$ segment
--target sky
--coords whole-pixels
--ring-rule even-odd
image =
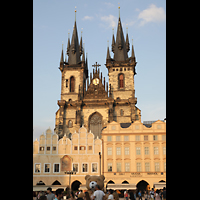
[[[141,111],[141,121],[162,120],[166,117],[166,0],[106,0],[45,0],[33,0],[33,141],[49,128],[53,131],[55,127],[55,114],[59,107],[56,101],[60,99],[61,87],[61,71],[58,69],[60,61],[62,45],[65,53],[67,48],[68,34],[71,40],[75,16],[75,9],[77,10],[76,17],[79,41],[82,33],[83,41],[85,44],[85,52],[87,52],[88,59],[89,75],[92,70],[92,65],[96,62],[101,63],[100,69],[108,82],[108,72],[105,66],[106,61],[107,45],[111,48],[113,29],[114,27],[114,34],[116,39],[117,26],[119,15],[119,11],[118,6],[120,6],[120,17],[125,38],[126,32],[128,29],[129,41],[132,45],[132,38],[137,63],[136,67],[135,84],[135,94],[137,98],[137,106]],[[131,51],[129,51],[127,56],[131,57]],[[113,57],[112,51],[110,56]]]

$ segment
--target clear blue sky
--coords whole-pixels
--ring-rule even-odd
[[[55,113],[59,107],[56,101],[60,99],[61,87],[61,73],[59,69],[58,70],[63,42],[64,51],[66,51],[68,36],[68,32],[70,32],[70,41],[71,39],[75,17],[75,5],[77,12],[76,16],[79,40],[81,35],[81,30],[85,46],[85,50],[88,54],[89,73],[92,72],[92,66],[96,61],[101,65],[100,69],[108,82],[107,70],[104,64],[106,63],[107,43],[109,39],[109,47],[111,50],[112,32],[114,26],[114,33],[116,38],[116,27],[119,15],[118,8],[120,2],[120,16],[125,35],[127,26],[128,30],[130,44],[132,44],[132,38],[137,63],[136,68],[137,75],[135,75],[135,89],[138,102],[137,107],[141,109],[142,121],[164,119],[166,116],[166,0],[113,0],[107,1],[101,0],[33,0],[33,130],[33,139],[37,138],[50,127],[53,131],[55,124]],[[130,57],[131,51],[128,52]],[[113,52],[110,56],[113,57]]]

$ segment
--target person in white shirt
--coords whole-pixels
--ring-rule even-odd
[[[107,192],[109,193],[108,200],[113,200],[114,199],[113,195],[113,191],[111,189]]]
[[[95,199],[96,200],[105,200],[105,193],[101,190],[100,189],[99,185],[97,185],[96,184],[95,189],[96,190],[93,195],[93,200]]]

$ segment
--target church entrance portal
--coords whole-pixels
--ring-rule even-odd
[[[102,122],[102,116],[97,112],[93,113],[89,118],[89,130],[91,130],[91,131],[94,135],[94,136],[96,140],[97,136],[100,138],[101,138]]]

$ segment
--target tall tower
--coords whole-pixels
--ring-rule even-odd
[[[80,127],[81,123],[81,100],[84,94],[84,88],[88,74],[87,58],[85,59],[85,55],[82,43],[82,35],[79,43],[77,28],[76,19],[76,16],[73,30],[72,38],[70,44],[70,38],[68,38],[68,42],[66,54],[67,53],[64,62],[63,47],[62,49],[60,62],[60,66],[59,68],[61,72],[61,98],[58,102],[59,109],[56,113],[55,131],[61,138],[65,134],[70,137],[69,133],[72,133]],[[76,9],[74,14],[76,15]]]
[[[109,46],[107,50],[106,66],[108,70],[109,78],[109,83],[111,86],[111,92],[113,97],[115,101],[114,110],[114,120],[120,123],[130,123],[136,120],[141,120],[141,111],[135,106],[137,103],[137,99],[135,96],[134,77],[136,74],[135,68],[137,63],[135,57],[133,45],[132,46],[132,50],[131,57],[128,57],[128,53],[130,49],[130,45],[129,41],[128,32],[126,35],[126,40],[125,40],[123,32],[121,20],[119,15],[116,39],[116,41],[113,33],[111,48],[114,55],[112,59],[110,55]]]

